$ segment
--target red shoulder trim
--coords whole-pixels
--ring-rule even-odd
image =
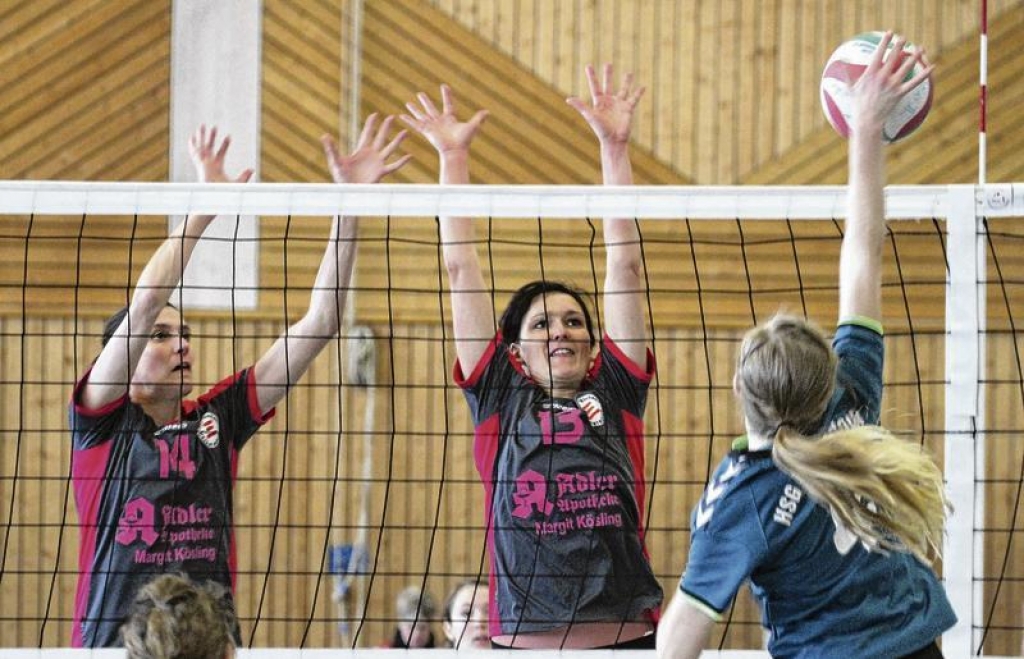
[[[500,330],[491,340],[488,344],[478,363],[474,365],[473,369],[467,378],[464,374],[463,366],[457,359],[453,368],[453,379],[456,385],[462,388],[468,388],[473,386],[478,382],[484,371],[502,342],[502,336]]]
[[[128,401],[128,392],[127,388],[122,396],[98,409],[92,409],[87,407],[81,403],[81,394],[90,374],[93,366],[91,365],[81,376],[75,384],[72,395],[71,403],[78,414],[88,417],[97,417],[104,416],[125,405]]]
[[[627,356],[613,339],[605,334],[602,339],[605,346],[627,369],[636,378],[644,382],[650,382],[656,371],[656,362],[653,353],[649,347],[646,350],[646,364],[642,366],[634,362]],[[599,362],[599,358],[592,369],[595,373]]]

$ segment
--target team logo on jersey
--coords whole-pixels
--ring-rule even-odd
[[[206,412],[200,419],[197,430],[197,437],[208,448],[216,448],[219,444],[219,421],[217,416],[212,412]]]
[[[741,461],[731,460],[725,470],[709,484],[697,507],[695,514],[695,524],[698,529],[703,527],[711,520],[715,505],[724,493],[730,480],[742,471],[744,465]]]
[[[595,428],[603,426],[605,422],[601,403],[598,397],[594,394],[589,392],[577,394],[575,398],[577,405],[585,414],[590,425]]]
[[[803,492],[799,487],[792,483],[787,483],[784,487],[773,514],[773,521],[788,527],[792,524],[794,516],[804,496]]]
[[[864,418],[860,411],[856,409],[852,409],[833,419],[829,424],[827,432],[833,432],[839,430],[849,429],[862,426],[866,423]]]

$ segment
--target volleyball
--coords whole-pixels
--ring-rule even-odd
[[[883,32],[871,32],[858,35],[840,45],[832,54],[823,70],[820,86],[820,99],[824,113],[831,126],[844,138],[849,138],[852,115],[852,86],[868,66],[875,50],[883,36]],[[888,143],[903,139],[916,130],[924,121],[930,109],[932,101],[932,87],[930,79],[926,79],[902,99],[886,119],[883,129],[883,140]],[[921,64],[917,63],[907,75],[908,80],[921,71]],[[913,46],[908,42],[904,47],[904,52],[912,52]],[[887,58],[893,47],[890,43]]]

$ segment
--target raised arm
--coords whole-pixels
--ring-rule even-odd
[[[81,394],[83,404],[88,408],[97,409],[118,399],[126,393],[141,356],[149,340],[152,327],[157,317],[170,300],[170,296],[177,285],[199,239],[214,218],[210,215],[190,215],[173,230],[152,256],[139,277],[124,319],[103,348],[93,365]],[[191,157],[201,182],[225,182],[231,180],[224,174],[224,161],[231,139],[226,136],[218,146],[216,128],[212,127],[208,133],[205,126],[201,126],[191,137],[189,143]],[[247,182],[252,175],[252,169],[245,169],[233,182]]]
[[[848,213],[840,260],[840,290],[839,321],[859,316],[881,321],[882,312],[881,293],[882,254],[885,235],[884,193],[885,176],[882,131],[886,117],[903,97],[930,76],[932,69],[921,50],[909,55],[904,52],[905,39],[897,38],[887,59],[884,55],[892,39],[892,32],[887,32],[880,42],[869,65],[853,87],[853,115],[849,145]],[[922,63],[922,70],[910,79],[906,78],[918,60]]]
[[[264,414],[275,406],[307,370],[314,359],[340,329],[356,251],[357,218],[336,216],[333,220],[326,246],[312,290],[308,309],[301,319],[289,327],[257,362],[254,368],[260,408]],[[355,150],[350,155],[342,157],[334,140],[328,135],[321,138],[333,180],[338,183],[374,183],[404,165],[410,155],[388,162],[405,136],[404,130],[389,141],[393,117],[387,117],[377,127],[378,117],[374,113],[367,118]]]
[[[496,330],[492,300],[486,286],[475,244],[475,233],[472,219],[461,217],[439,217],[443,257],[448,274],[451,293],[454,332],[457,358],[464,372],[467,376],[477,365]],[[478,111],[468,122],[459,122],[455,115],[455,103],[451,89],[446,85],[441,85],[442,108],[440,112],[424,92],[417,95],[418,104],[410,102],[406,104],[409,114],[400,116],[403,122],[426,138],[438,152],[440,161],[440,184],[466,184],[470,182],[469,169],[470,144],[488,114],[485,110]]]
[[[604,325],[606,333],[617,343],[634,363],[642,365],[646,363],[647,340],[644,313],[645,299],[642,257],[638,227],[633,218],[607,218],[602,222],[606,254],[606,273],[604,291]],[[593,67],[588,65],[586,71],[591,97],[590,104],[574,97],[566,100],[585,118],[599,139],[603,184],[614,186],[632,185],[633,181],[629,150],[631,124],[635,107],[645,91],[643,87],[634,87],[632,73],[625,74],[621,88],[616,91],[612,83],[613,66],[605,64],[600,81]]]

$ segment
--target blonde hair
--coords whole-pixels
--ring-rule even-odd
[[[870,548],[911,552],[927,563],[931,552],[939,555],[945,516],[949,506],[944,493],[942,472],[931,457],[916,444],[899,438],[880,426],[862,426],[819,435],[820,425],[834,391],[837,359],[823,333],[809,322],[783,314],[746,334],[737,363],[736,387],[751,432],[774,439],[772,454],[775,464],[799,483],[811,498],[829,507],[840,522]]]
[[[411,622],[416,621],[429,622],[435,617],[436,611],[434,600],[430,593],[422,591],[417,586],[408,586],[397,595],[395,605],[397,620]]]
[[[214,582],[196,584],[184,575],[169,574],[158,576],[141,588],[135,598],[128,617],[120,630],[128,659],[223,659],[234,644],[232,633],[237,623],[233,604],[226,588]]]

